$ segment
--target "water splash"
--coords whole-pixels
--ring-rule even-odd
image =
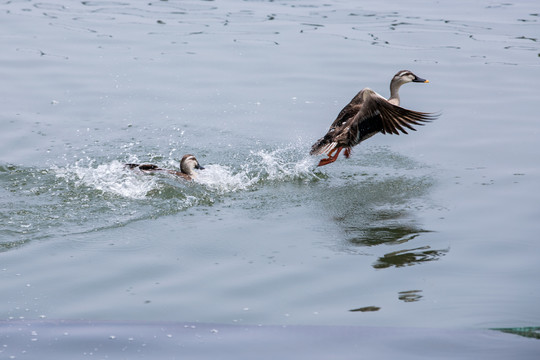
[[[181,197],[187,200],[204,195],[209,196],[222,195],[233,192],[253,190],[269,182],[310,182],[320,180],[320,174],[315,173],[315,160],[309,156],[299,157],[298,147],[291,146],[268,150],[251,150],[243,162],[230,165],[212,164],[204,164],[206,170],[198,172],[194,182],[187,182],[167,173],[145,174],[138,172],[128,171],[122,162],[115,160],[100,164],[97,159],[80,159],[72,165],[68,165],[62,168],[55,167],[56,176],[72,182],[78,187],[82,186],[98,190],[104,193],[133,199]],[[157,165],[166,168],[177,167],[178,162],[170,152],[168,159],[162,158],[158,159]],[[136,156],[130,155],[129,160],[133,162],[140,162]],[[195,205],[197,201],[189,201],[190,206]]]
[[[290,148],[280,148],[270,151],[265,150],[251,151],[245,163],[240,165],[238,171],[228,166],[218,165],[207,165],[204,171],[200,171],[195,181],[206,186],[210,191],[215,191],[221,194],[245,190],[254,189],[259,186],[268,182],[278,182],[299,181],[308,182],[318,180],[320,177],[313,171],[315,162],[312,158],[306,157],[299,159],[295,159],[297,152]]]
[[[316,196],[317,191],[308,191],[321,180],[330,178],[329,185],[324,184],[326,192],[334,189],[341,194],[343,182],[358,177],[345,171],[336,172],[334,168],[327,176],[326,171],[316,167],[317,158],[307,155],[305,144],[291,144],[286,146],[260,147],[242,152],[196,153],[202,155],[205,170],[199,171],[195,181],[187,181],[167,173],[148,174],[126,169],[124,162],[151,162],[165,168],[178,168],[177,151],[171,151],[162,155],[152,152],[139,159],[132,149],[118,155],[117,160],[106,157],[85,157],[67,165],[57,166],[51,165],[47,169],[10,166],[0,166],[0,181],[9,192],[18,194],[17,199],[10,199],[5,211],[0,211],[0,218],[5,219],[6,228],[0,234],[8,235],[3,248],[8,249],[34,239],[63,236],[70,236],[124,226],[132,222],[175,214],[194,208],[207,207],[226,200],[233,192],[235,199],[250,199],[254,196],[265,201],[275,187],[286,188],[288,201],[304,202],[308,198]],[[390,156],[384,152],[379,151],[366,157],[359,157],[357,162],[363,168],[374,164],[388,163]],[[417,168],[398,158],[389,168],[402,172],[411,168]],[[361,199],[364,204],[371,189],[379,187],[367,182]],[[29,210],[27,203],[40,204]],[[351,172],[358,167],[347,166]],[[352,186],[358,189],[358,180]],[[362,182],[370,179],[363,177]],[[87,240],[83,235],[80,239]]]
[[[159,188],[160,184],[154,177],[142,177],[126,170],[124,164],[116,160],[108,163],[95,166],[96,160],[91,160],[87,165],[84,160],[79,160],[73,165],[69,165],[63,168],[55,168],[57,177],[69,180],[74,181],[76,186],[86,186],[106,193],[110,193],[124,197],[136,199],[142,199],[151,191]]]
[[[308,156],[295,160],[293,156],[296,152],[294,148],[286,148],[272,151],[261,150],[254,153],[255,156],[259,156],[261,159],[262,174],[269,180],[274,181],[302,180],[309,181],[319,179],[319,177],[314,171],[316,160],[315,158]]]
[[[230,167],[216,164],[212,164],[210,165],[206,165],[204,171],[200,171],[195,179],[196,182],[203,185],[210,190],[222,194],[230,192],[234,192],[247,189],[256,183],[256,178],[252,178],[244,170],[236,173]]]

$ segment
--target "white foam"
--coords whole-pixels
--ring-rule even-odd
[[[313,171],[314,165],[313,157],[305,157],[299,160],[290,160],[290,154],[286,153],[291,149],[278,149],[270,152],[263,150],[258,151],[253,154],[261,158],[260,165],[263,173],[266,173],[268,179],[271,180],[283,181],[295,179],[302,179],[309,180],[317,177],[316,176]]]
[[[263,150],[252,152],[246,162],[236,172],[228,166],[216,165],[205,165],[205,170],[199,171],[195,181],[207,187],[220,193],[232,192],[249,189],[258,184],[265,181],[287,181],[297,179],[301,179],[308,181],[318,177],[313,173],[314,161],[312,157],[306,157],[297,161],[290,160],[291,154],[287,151],[291,149],[279,149],[272,151],[267,151]]]
[[[94,188],[101,191],[118,195],[125,197],[139,199],[145,197],[149,191],[159,188],[159,184],[155,178],[150,176],[143,176],[134,172],[126,171],[124,164],[118,161],[98,165],[94,167],[92,160],[89,164],[84,165],[82,160],[75,163],[75,165],[69,165],[64,168],[56,168],[57,177],[64,178],[75,182],[77,186],[83,185]]]
[[[246,189],[253,185],[256,180],[255,178],[250,178],[246,171],[241,171],[235,174],[230,167],[214,164],[206,165],[204,171],[199,171],[194,180],[212,190],[222,193],[233,192]]]
[[[295,180],[310,181],[319,177],[313,172],[315,167],[314,158],[310,156],[298,159],[298,149],[293,147],[287,147],[269,151],[265,150],[252,151],[246,158],[245,162],[234,168],[226,165],[212,164],[205,164],[205,170],[199,171],[193,182],[201,185],[211,193],[222,194],[246,190],[268,182],[283,182]],[[56,176],[74,182],[78,186],[87,186],[105,192],[129,198],[139,199],[144,198],[153,190],[160,190],[171,186],[181,188],[181,193],[195,191],[195,189],[187,185],[186,181],[171,182],[169,174],[160,174],[150,175],[135,171],[128,171],[122,162],[116,160],[103,164],[96,164],[97,160],[87,159],[81,159],[73,165],[69,165],[63,168],[55,168]],[[171,158],[167,163],[176,164],[179,162]],[[130,161],[139,162],[137,158],[130,158]]]

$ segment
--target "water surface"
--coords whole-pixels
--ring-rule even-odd
[[[0,320],[40,319],[162,321],[257,325],[337,325],[474,329],[532,327],[540,325],[538,274],[540,218],[537,81],[540,76],[539,7],[534,1],[511,3],[362,2],[250,1],[223,3],[215,1],[99,2],[65,2],[8,1],[0,4],[0,17],[3,27],[0,75],[3,81],[0,145],[0,278]],[[343,106],[366,85],[387,97],[390,77],[400,69],[410,69],[431,83],[405,85],[400,92],[404,108],[442,113],[438,120],[406,136],[375,136],[354,149],[352,157],[321,168],[308,153],[312,143],[323,134]],[[144,176],[124,170],[124,162],[150,162],[173,169],[184,153],[193,153],[206,168],[192,184],[167,175]]]

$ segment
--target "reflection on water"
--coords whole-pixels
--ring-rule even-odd
[[[434,184],[434,178],[429,174],[422,174],[420,165],[414,163],[405,156],[393,154],[386,149],[366,157],[367,163],[384,164],[392,169],[384,169],[384,174],[367,173],[345,184],[325,190],[326,199],[323,204],[329,209],[334,221],[342,231],[344,240],[342,251],[353,253],[364,253],[367,248],[375,252],[379,249],[393,249],[379,257],[372,266],[377,269],[407,266],[437,260],[446,253],[449,249],[433,249],[427,241],[430,230],[424,229],[415,216],[415,211],[421,211],[426,205],[423,199]],[[415,170],[408,174],[409,169]],[[381,172],[380,167],[376,172]]]
[[[540,340],[540,327],[520,327],[516,328],[495,328],[491,330],[501,331],[500,332],[513,334],[529,338],[538,339]]]
[[[341,232],[342,241],[338,251],[365,256],[376,256],[376,260],[371,264],[374,269],[400,268],[438,260],[448,252],[449,248],[434,248],[429,236],[432,232],[421,224],[415,213],[424,211],[430,205],[426,199],[435,183],[435,179],[431,170],[405,156],[393,153],[387,149],[378,149],[374,151],[365,151],[359,160],[360,165],[348,167],[346,171],[360,167],[364,173],[350,176],[343,174],[338,182],[336,178],[324,191],[324,197],[321,201],[325,210]],[[420,301],[423,297],[421,289],[401,290],[397,294],[398,299],[408,303]],[[381,310],[379,306],[362,306],[348,311],[361,313]]]
[[[437,250],[433,250],[428,246],[423,246],[425,247],[411,249],[401,250],[388,253],[378,259],[372,266],[377,269],[382,269],[390,267],[397,267],[408,266],[430,261],[437,260],[448,252],[448,249]]]
[[[344,229],[350,243],[362,246],[373,246],[383,244],[402,244],[414,239],[422,233],[430,232],[419,228],[412,225],[402,224],[395,224],[397,225],[377,226],[369,226],[364,227],[358,226],[350,226]],[[371,215],[374,215],[372,220],[375,222],[381,221],[382,223],[385,217],[378,217],[376,211]],[[398,219],[402,216],[396,216],[395,219]]]
[[[397,294],[399,294],[399,300],[401,300],[405,302],[415,302],[419,301],[422,297],[421,292],[422,294],[422,290],[409,290],[407,291],[401,291]]]
[[[365,306],[367,307],[363,307],[349,310],[349,311],[354,312],[372,312],[379,311],[380,309],[380,307],[374,306]]]

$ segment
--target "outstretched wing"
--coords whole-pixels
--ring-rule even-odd
[[[372,91],[371,93],[366,93],[362,108],[355,117],[351,120],[346,132],[344,131],[342,137],[337,138],[338,141],[345,144],[350,147],[354,146],[379,132],[386,134],[395,134],[399,135],[401,133],[408,134],[407,129],[415,131],[414,125],[422,125],[437,118],[435,114],[420,112],[406,109],[392,104],[378,94]]]
[[[417,131],[412,125],[422,126],[427,122],[435,120],[438,116],[437,114],[415,111],[403,108],[399,106],[390,103],[384,99],[380,98],[372,98],[380,114],[381,124],[382,129],[380,131],[384,134],[394,134],[399,135],[400,132],[408,135],[407,129],[414,131]]]
[[[422,125],[437,118],[436,114],[427,113],[410,110],[392,104],[383,97],[367,87],[359,92],[351,101],[340,113],[325,136],[318,140],[312,147],[310,154],[313,155],[328,153],[337,147],[352,147],[380,132],[384,134],[408,134],[407,129],[415,131],[414,125]]]

